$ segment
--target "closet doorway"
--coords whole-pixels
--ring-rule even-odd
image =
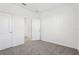
[[[29,19],[25,17],[24,19],[25,21],[24,20],[25,26],[25,34],[24,39],[25,37],[25,42],[28,40],[40,40],[40,19],[36,18]]]
[[[36,18],[37,19],[32,19],[32,40],[40,40],[40,19]]]

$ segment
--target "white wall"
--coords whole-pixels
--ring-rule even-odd
[[[77,48],[77,43],[78,45],[77,38],[77,12],[75,4],[64,4],[64,5],[56,7],[56,8],[50,10],[43,13],[41,13],[41,17],[42,15],[41,20],[41,26],[42,24],[41,31],[41,40],[42,40],[46,41],[51,42],[62,45],[74,48]],[[25,35],[26,36],[31,37],[31,20],[37,17],[37,15],[35,13],[21,7],[11,4],[0,4],[0,12],[4,12],[12,15],[13,16],[18,17],[16,16],[20,16],[18,18],[22,16],[25,20],[26,19]]]
[[[78,46],[78,51],[79,49],[79,4],[77,4],[78,9],[78,13],[77,16],[78,14],[78,19],[77,23],[78,29],[77,27],[78,30],[78,32],[77,35],[78,33],[77,37],[78,36],[77,40],[78,38],[77,42]]]
[[[24,17],[25,21],[24,19],[25,23],[25,36],[29,37],[30,39],[31,37],[31,21],[35,16],[36,14],[32,12],[27,9],[25,9],[21,7],[15,5],[15,7],[14,5],[11,9],[10,7],[8,11],[15,15],[18,15]]]
[[[11,15],[12,24],[11,27],[13,32],[11,39],[13,40],[11,41],[12,46],[16,46],[24,43],[24,36],[28,36],[28,37],[31,37],[31,20],[35,16],[34,13],[26,9],[23,8],[19,6],[13,4],[0,4],[0,12],[5,13]],[[26,20],[26,23],[28,23],[25,25],[25,28],[24,28],[24,19]],[[25,33],[24,33],[24,30],[25,30]],[[26,34],[24,35],[24,34]],[[26,19],[25,18],[26,18]]]
[[[42,40],[54,43],[66,46],[74,48],[77,48],[77,9],[75,4],[64,4],[61,6],[59,6],[55,8],[45,12],[41,14],[42,16],[41,15],[42,19],[41,17],[42,22],[41,25],[42,23],[41,32],[41,38]]]
[[[24,19],[25,23],[25,36],[31,37],[31,20],[36,17],[36,14],[35,13],[30,11],[27,9],[21,7],[15,4],[10,4],[12,3],[6,4],[8,3],[3,3],[1,4],[0,5],[0,11],[3,12],[11,14],[13,16],[18,16],[22,17],[20,16],[24,17],[25,21]]]

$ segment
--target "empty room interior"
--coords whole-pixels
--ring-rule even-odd
[[[78,55],[79,53],[79,3],[0,3],[0,55]]]

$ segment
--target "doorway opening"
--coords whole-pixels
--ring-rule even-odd
[[[40,19],[37,18],[31,19],[30,20],[25,17],[24,20],[25,25],[24,23],[25,27],[25,32],[24,34],[25,36],[24,35],[25,41],[30,40],[40,40]]]

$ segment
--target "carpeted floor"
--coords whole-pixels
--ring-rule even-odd
[[[79,52],[75,49],[70,48],[59,45],[47,42],[38,40],[33,41],[29,40],[25,42],[25,44],[14,47],[10,48],[0,51],[0,55],[77,55],[78,53]]]

